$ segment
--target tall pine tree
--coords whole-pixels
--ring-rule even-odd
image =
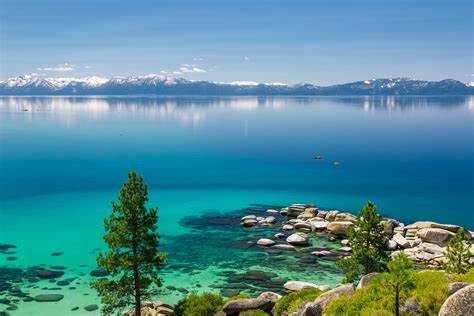
[[[98,266],[104,268],[111,277],[98,279],[91,284],[98,292],[102,299],[104,313],[109,314],[134,304],[135,315],[140,315],[141,307],[141,301],[152,296],[161,283],[158,273],[165,261],[165,254],[158,252],[159,238],[157,231],[157,208],[147,208],[148,196],[148,189],[142,178],[134,172],[130,172],[127,181],[120,190],[118,202],[112,203],[112,211],[110,217],[104,220],[105,234],[103,238],[108,248],[108,252],[99,254],[97,260]]]
[[[387,242],[380,216],[377,213],[375,204],[368,202],[362,209],[353,227],[349,232],[348,237],[352,250],[351,256],[339,260],[338,264],[346,273],[346,282],[353,282],[362,275],[374,272],[386,270],[386,263],[388,259],[388,251]]]
[[[467,237],[466,239],[466,234],[462,228],[457,230],[456,236],[451,239],[448,245],[446,254],[447,260],[444,265],[444,269],[449,273],[453,273],[460,274],[466,273],[472,265],[471,261],[474,257],[474,255],[471,251],[471,244]]]

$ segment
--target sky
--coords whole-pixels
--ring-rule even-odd
[[[155,73],[197,80],[278,82],[291,83],[308,82],[324,85],[376,78],[401,77],[429,80],[452,78],[465,82],[473,81],[473,1],[457,0],[356,0],[285,0],[171,0],[167,1],[151,0],[0,0],[0,79],[31,73],[50,77],[125,76]]]

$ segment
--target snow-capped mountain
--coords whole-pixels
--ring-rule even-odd
[[[329,86],[319,86],[308,83],[289,85],[281,83],[259,83],[251,81],[238,81],[229,83],[206,81],[194,81],[182,78],[168,77],[160,75],[150,74],[152,75],[138,76],[105,78],[101,77],[71,78],[47,78],[27,75],[10,78],[0,82],[0,95],[134,95],[145,94],[168,95],[437,95],[474,94],[474,86],[450,79],[438,81],[426,81],[403,78],[387,79],[375,79]]]

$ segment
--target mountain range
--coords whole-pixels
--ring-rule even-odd
[[[260,83],[248,81],[230,82],[197,81],[151,74],[153,75],[108,78],[98,77],[74,78],[48,78],[30,75],[26,75],[10,78],[0,82],[0,95],[144,95],[148,94],[157,95],[470,95],[474,94],[474,86],[451,79],[436,81],[427,81],[404,78],[395,78],[375,79],[328,86],[320,86],[308,83],[303,83],[292,85],[277,83]]]

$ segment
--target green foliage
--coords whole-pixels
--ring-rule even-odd
[[[101,278],[91,283],[91,286],[95,288],[102,299],[104,314],[111,314],[130,305],[135,304],[135,312],[139,311],[141,300],[146,299],[153,295],[162,282],[157,274],[165,260],[165,255],[158,251],[159,241],[159,236],[157,232],[157,208],[151,208],[147,209],[146,204],[148,200],[148,190],[141,177],[134,172],[128,174],[128,180],[120,190],[118,202],[112,203],[112,211],[110,217],[104,220],[105,234],[103,238],[108,248],[108,252],[99,254],[97,258],[98,266],[104,268],[109,274],[110,278]]]
[[[379,215],[377,214],[376,207],[372,202],[368,202],[362,209],[353,228],[349,232],[348,236],[352,249],[352,255],[338,261],[338,265],[345,271],[346,275],[344,282],[353,282],[358,279],[363,275],[373,272],[377,272],[385,270],[388,257],[388,250],[386,242],[386,237],[384,233],[384,228]]]
[[[246,299],[251,297],[251,296],[245,293],[240,293],[236,295],[226,299],[224,302],[224,304],[228,302],[233,301],[239,299]]]
[[[318,289],[302,289],[302,290],[289,293],[278,300],[273,309],[273,312],[275,316],[281,315],[285,312],[291,312],[296,311],[300,304],[307,301],[312,301],[318,297],[323,292]]]
[[[450,281],[446,277],[445,273],[440,271],[427,271],[419,271],[414,277],[414,281],[416,286],[412,293],[422,305],[425,312],[430,315],[437,315],[441,306],[448,296],[448,288]]]
[[[269,314],[261,310],[250,310],[252,311],[247,311],[239,313],[239,316],[269,316]]]
[[[192,292],[186,297],[182,299],[176,304],[174,309],[176,316],[204,316],[213,315],[220,310],[223,304],[223,298],[216,294],[208,292],[204,292],[201,296],[194,292]]]
[[[394,307],[394,302],[393,295],[390,295],[394,290],[387,286],[387,281],[390,280],[389,273],[383,273],[372,280],[367,286],[362,289],[357,289],[353,296],[341,298],[333,301],[325,310],[325,315],[329,316],[350,315],[393,315]],[[437,315],[441,306],[448,296],[447,289],[449,282],[444,273],[439,271],[424,271],[417,273],[413,273],[411,277],[414,287],[405,289],[403,294],[400,298],[400,306],[409,298],[415,296],[423,308],[423,315]]]
[[[464,230],[461,227],[457,232],[455,237],[451,239],[448,245],[447,254],[446,252],[447,261],[444,265],[444,269],[449,273],[459,274],[463,274],[467,272],[471,266],[470,261],[474,256],[470,249],[471,244],[469,240],[466,238]]]
[[[400,296],[404,294],[407,291],[414,288],[415,286],[413,279],[413,262],[408,258],[406,254],[402,253],[397,253],[388,263],[388,268],[389,272],[384,282],[392,291],[394,298],[394,307],[395,315],[398,316],[399,314],[400,300]]]
[[[456,274],[453,276],[455,281],[462,282],[469,282],[474,283],[474,267],[471,267],[466,274]]]

